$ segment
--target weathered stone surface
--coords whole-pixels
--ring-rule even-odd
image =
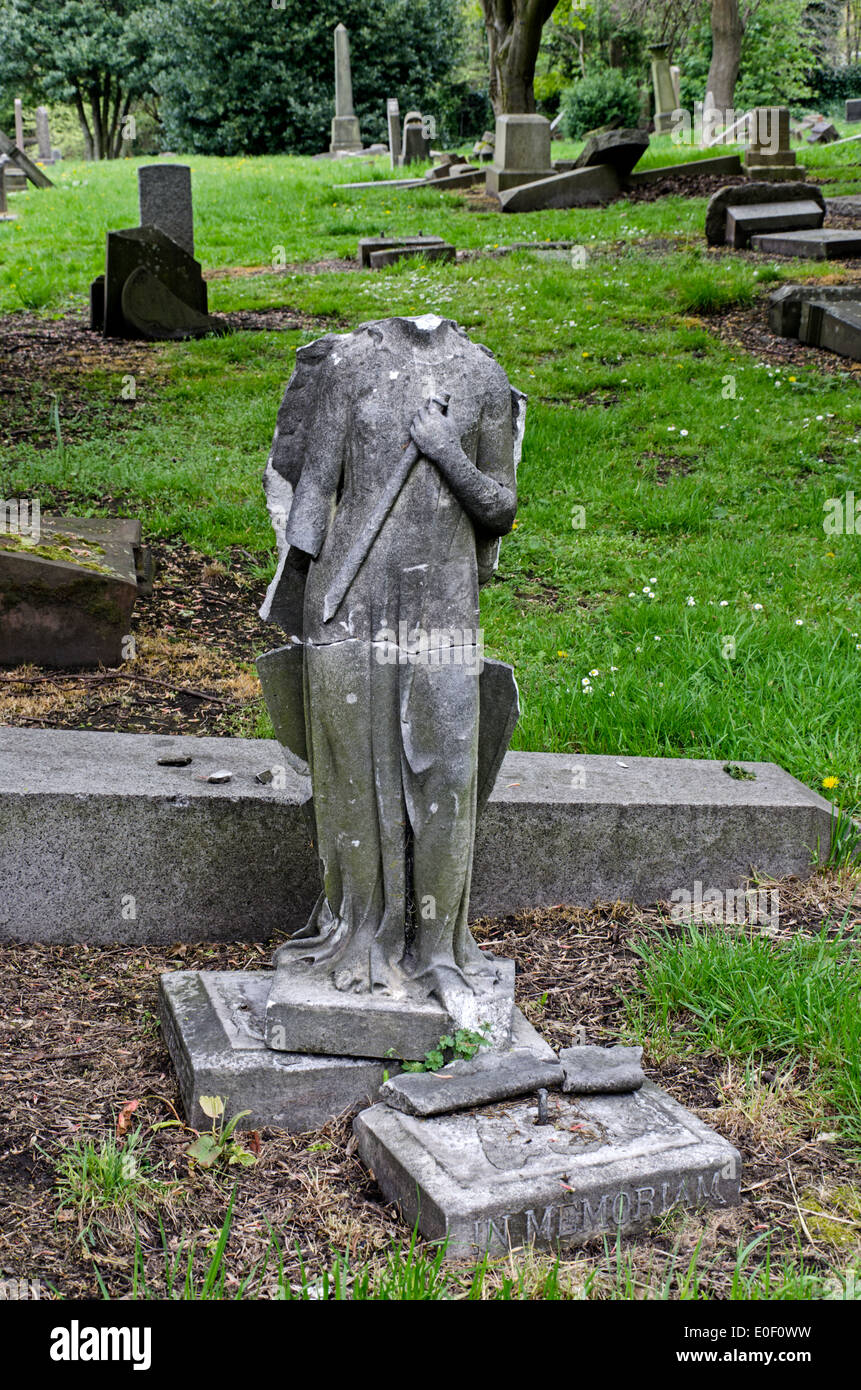
[[[845,102],[845,119],[847,123],[854,123],[861,122],[861,99],[847,99]]]
[[[858,284],[840,285],[796,285],[788,284],[769,294],[768,321],[770,329],[779,336],[799,338],[801,309],[802,305],[809,301],[838,304],[844,301],[852,302],[861,299],[861,288]]]
[[[207,1130],[212,1124],[200,1108],[199,1097],[217,1095],[225,1099],[227,1118],[247,1109],[251,1112],[238,1123],[241,1130],[273,1126],[296,1134],[318,1129],[338,1115],[374,1102],[385,1071],[397,1070],[397,1063],[353,1058],[291,1055],[267,1049],[263,1035],[265,1005],[274,972],[267,971],[185,971],[162,974],[159,983],[159,1011],[162,1028],[179,1082],[183,1108],[190,1124]]]
[[[807,300],[801,307],[799,339],[809,345],[823,348],[857,360],[861,360],[861,288],[859,288],[859,301],[839,304]]]
[[[861,221],[861,195],[846,195],[826,198],[826,209],[828,214],[854,220]]]
[[[104,525],[101,531],[74,517],[42,517],[39,537],[0,532],[0,664],[16,666],[27,662],[42,667],[117,666],[123,658],[123,640],[130,629],[131,612],[139,592],[134,547],[126,524]]]
[[[619,196],[621,185],[616,172],[609,165],[596,165],[591,167],[558,174],[499,193],[499,202],[503,212],[523,212],[553,208],[559,209],[585,206],[602,205]]]
[[[654,124],[656,132],[668,131],[672,127],[673,113],[677,105],[669,58],[669,45],[665,44],[650,45],[651,67],[655,105]]]
[[[388,98],[387,103],[387,121],[390,161],[390,166],[393,170],[399,165],[402,149],[399,104],[397,98]]]
[[[752,248],[765,254],[816,259],[852,259],[861,256],[861,231],[842,231],[822,228],[818,230],[775,232],[751,237]]]
[[[146,267],[138,266],[127,278],[122,286],[121,305],[124,324],[134,330],[136,336],[153,341],[190,339],[211,335],[222,335],[227,332],[226,326],[210,315],[202,313],[185,303]]]
[[[0,154],[7,156],[26,176],[29,181],[39,188],[48,188],[54,186],[52,180],[19,148],[6,136],[4,132],[0,131]]]
[[[494,161],[487,169],[487,192],[495,196],[508,189],[544,178],[552,172],[550,123],[544,117],[534,114],[505,114],[496,118]]]
[[[581,1094],[608,1093],[622,1093],[639,1089],[646,1080],[641,1065],[642,1047],[603,1047],[583,1045],[560,1050],[559,1061],[563,1070],[563,1092]]]
[[[7,193],[26,191],[28,181],[26,174],[5,154],[0,154],[0,176],[3,180]]]
[[[318,865],[306,812],[311,784],[293,771],[277,742],[264,740],[216,739],[5,728],[0,732],[0,939],[65,942],[256,940],[304,926],[318,893]],[[741,886],[755,866],[764,877],[810,876],[810,846],[831,844],[830,803],[773,764],[748,764],[756,780],[741,782],[725,774],[721,761],[634,758],[507,753],[492,795],[478,823],[470,918],[563,903],[586,905],[615,898],[649,904],[700,881],[727,890]],[[158,768],[157,759],[170,753],[194,755],[189,770]],[[198,779],[222,767],[233,771],[232,783],[220,788]],[[263,786],[255,778],[264,767],[281,769],[277,783]],[[123,894],[135,897],[135,918],[123,917]]]
[[[417,254],[433,247],[446,245],[444,238],[436,235],[420,235],[413,236],[384,236],[363,238],[358,242],[357,257],[361,268],[371,268],[371,256],[374,252],[400,248],[413,248],[413,254]]]
[[[36,126],[38,158],[41,163],[52,163],[52,150],[48,112],[46,107],[40,105],[36,109]]]
[[[840,140],[839,130],[829,121],[822,121],[816,123],[810,130],[807,136],[807,142],[810,144],[816,144],[820,143],[825,144],[833,143]]]
[[[825,214],[819,203],[812,200],[796,200],[792,201],[749,205],[730,205],[726,211],[726,243],[736,249],[742,249],[748,246],[752,235],[765,232],[816,228],[821,227]]]
[[[626,179],[649,146],[649,134],[635,129],[622,129],[600,133],[589,138],[575,163],[575,168],[584,168],[599,165],[604,165],[612,167],[621,181]]]
[[[549,1250],[578,1245],[593,1235],[640,1232],[668,1211],[699,1206],[731,1206],[739,1201],[741,1160],[735,1149],[648,1081],[635,1093],[586,1097],[550,1096],[548,1124],[538,1124],[535,1102],[514,1101],[464,1113],[419,1119],[378,1103],[353,1120],[361,1155],[387,1200],[398,1205],[402,1218],[429,1239],[447,1240],[447,1257],[508,1253],[509,1248],[531,1243]]]
[[[207,288],[198,262],[156,227],[143,227],[107,232],[103,332],[108,337],[135,338],[139,331],[124,317],[122,305],[123,293],[126,282],[133,271],[143,268],[164,285],[173,295],[199,314],[207,315]]]
[[[420,1060],[438,1044],[440,1038],[460,1028],[474,1029],[488,1023],[489,1046],[498,1049],[510,1046],[514,1007],[514,961],[494,959],[498,978],[485,987],[477,982],[475,992],[464,996],[456,1019],[424,990],[412,988],[408,980],[398,995],[366,992],[360,995],[335,987],[320,971],[307,967],[296,951],[286,963],[281,955],[277,957],[278,970],[266,1007],[266,1044],[279,1051],[347,1056]]]
[[[711,197],[706,211],[705,234],[708,245],[725,244],[727,208],[770,203],[803,200],[816,202],[825,211],[825,200],[818,186],[801,182],[780,184],[766,181],[760,181],[738,186],[728,186],[719,190]]]
[[[437,260],[451,262],[456,259],[456,247],[445,243],[423,246],[396,246],[371,252],[369,257],[370,269],[380,270],[409,257],[421,256],[426,261]]]
[[[139,167],[138,172],[140,225],[156,227],[178,245],[190,256],[194,257],[194,241],[191,169],[184,164],[159,163]]]
[[[438,1072],[411,1073],[403,1072],[382,1084],[379,1100],[404,1113],[422,1117],[453,1112],[533,1093],[539,1088],[556,1088],[562,1083],[563,1071],[552,1050],[535,1035],[540,1048],[537,1052],[520,1040],[516,1020],[512,1040],[515,1045],[512,1050],[487,1056],[482,1054],[470,1061],[459,1060],[447,1064]],[[515,1020],[523,1017],[516,1012]]]
[[[402,149],[400,163],[404,166],[417,162],[426,161],[430,156],[431,141],[430,136],[426,132],[426,124],[420,112],[410,110],[404,118]]]

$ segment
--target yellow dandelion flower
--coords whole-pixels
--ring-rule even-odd
[[[831,775],[822,779],[822,787],[827,790],[831,790],[837,786],[839,782],[839,777]]]

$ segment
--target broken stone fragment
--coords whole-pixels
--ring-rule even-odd
[[[184,767],[190,765],[192,761],[191,755],[175,754],[159,757],[157,760],[158,766],[173,767]]]
[[[562,1090],[567,1093],[588,1094],[629,1092],[640,1088],[645,1079],[641,1064],[642,1048],[618,1046],[607,1048],[585,1045],[560,1050],[559,1057],[563,1072]]]
[[[515,1049],[507,1053],[479,1056],[471,1060],[456,1060],[436,1072],[403,1073],[386,1081],[380,1089],[379,1099],[401,1112],[420,1117],[426,1117],[488,1104],[496,1101],[533,1093],[540,1088],[558,1087],[563,1081],[563,1069],[553,1057],[542,1057],[527,1049]]]
[[[232,773],[226,770],[218,770],[209,775],[206,779],[208,783],[221,784],[229,782],[232,778]]]

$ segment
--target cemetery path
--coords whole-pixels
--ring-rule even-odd
[[[163,969],[264,969],[277,942],[164,946],[0,946],[0,1081],[5,1099],[0,1143],[0,1277],[37,1278],[67,1298],[98,1297],[97,1270],[113,1297],[128,1296],[134,1258],[134,1229],[128,1213],[109,1208],[90,1212],[86,1221],[56,1189],[56,1161],[83,1137],[97,1141],[142,1126],[143,1170],[157,1181],[137,1222],[149,1283],[156,1296],[164,1296],[164,1257],[158,1217],[172,1255],[183,1241],[197,1243],[196,1269],[202,1270],[235,1188],[234,1215],[227,1255],[228,1293],[266,1256],[270,1226],[277,1231],[289,1279],[299,1285],[301,1260],[312,1283],[330,1265],[333,1250],[347,1251],[353,1264],[384,1255],[407,1236],[359,1163],[346,1117],[304,1137],[268,1129],[243,1137],[255,1165],[207,1172],[191,1166],[185,1151],[194,1134],[178,1123],[179,1096],[156,1016],[157,978]],[[808,1208],[853,1185],[855,1170],[823,1130],[831,1127],[801,1103],[810,1083],[805,1071],[765,1057],[756,1106],[742,1085],[744,1066],[686,1052],[663,1060],[645,1052],[646,1073],[741,1148],[745,1164],[740,1208],[680,1219],[626,1245],[644,1287],[661,1279],[672,1258],[685,1266],[699,1240],[708,1297],[727,1296],[738,1242],[770,1229],[772,1265],[798,1256],[797,1193]],[[476,937],[517,960],[517,1000],[532,1022],[556,1046],[574,1042],[582,1025],[590,1042],[616,1041],[622,1034],[626,1000],[636,988],[637,958],[631,946],[661,922],[659,913],[606,903],[591,910],[555,908],[475,924]],[[853,889],[846,880],[826,873],[807,884],[781,883],[781,934],[817,930],[829,913],[838,919]],[[849,1260],[859,1241],[852,1220],[832,1228],[847,1237],[842,1249],[819,1231],[803,1243],[805,1259],[822,1268]],[[561,1279],[576,1285],[590,1265],[599,1269],[598,1291],[613,1289],[601,1244],[561,1264]],[[269,1298],[275,1291],[270,1270],[255,1295]]]

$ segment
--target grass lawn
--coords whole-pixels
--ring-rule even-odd
[[[784,279],[861,277],[861,268],[785,262],[707,249],[702,236],[705,198],[618,201],[606,208],[507,216],[480,208],[473,197],[424,190],[338,189],[338,182],[386,174],[385,162],[193,158],[196,252],[210,278],[210,309],[217,314],[288,312],[296,326],[182,344],[77,346],[61,369],[26,374],[0,461],[0,497],[39,497],[44,508],[139,515],[158,552],[189,551],[191,571],[231,576],[249,613],[273,569],[274,547],[259,484],[281,394],[299,344],[372,318],[435,311],[454,318],[495,352],[513,383],[529,395],[517,528],[503,543],[499,571],[481,598],[486,648],[515,665],[524,707],[513,746],[550,751],[774,760],[854,814],[861,808],[861,536],[823,531],[826,499],[861,493],[861,398],[853,362],[797,352],[764,334],[764,296]],[[823,1112],[816,1122],[855,1144],[861,1131],[857,1046],[857,951],[809,931],[800,943],[746,944],[728,959],[721,944],[649,936],[630,986],[634,1002],[617,1029],[642,1038],[652,1059],[732,1054],[727,1104],[761,1124],[787,1123],[786,1087],[761,1081],[762,1067],[786,1079],[797,1108],[807,1079],[819,1077]],[[89,281],[103,269],[105,231],[137,223],[135,160],[108,166],[58,165],[55,189],[10,197],[17,220],[0,224],[0,333],[22,323],[38,328],[84,312]],[[344,267],[360,237],[381,231],[439,233],[473,255],[451,266],[412,260],[379,274]],[[269,735],[251,664],[264,639],[223,656],[241,698],[218,730]],[[861,142],[802,154],[827,194],[861,190]],[[791,1254],[776,1287],[753,1293],[740,1273],[737,1297],[820,1297],[834,1248],[813,1269]],[[631,1297],[646,1275],[620,1263],[596,1268],[593,1296]],[[204,660],[193,631],[157,636],[150,641]],[[557,239],[587,247],[585,266],[540,247]],[[682,153],[667,140],[655,142],[643,164],[680,162]],[[41,718],[3,692],[0,719]],[[857,1234],[858,1212],[844,1202],[837,1218]],[[753,1027],[745,984],[755,985],[759,1022]],[[840,1050],[855,1047],[855,1063],[840,1077]],[[511,242],[534,242],[536,248],[501,254]],[[861,1259],[855,1236],[844,1259]]]

